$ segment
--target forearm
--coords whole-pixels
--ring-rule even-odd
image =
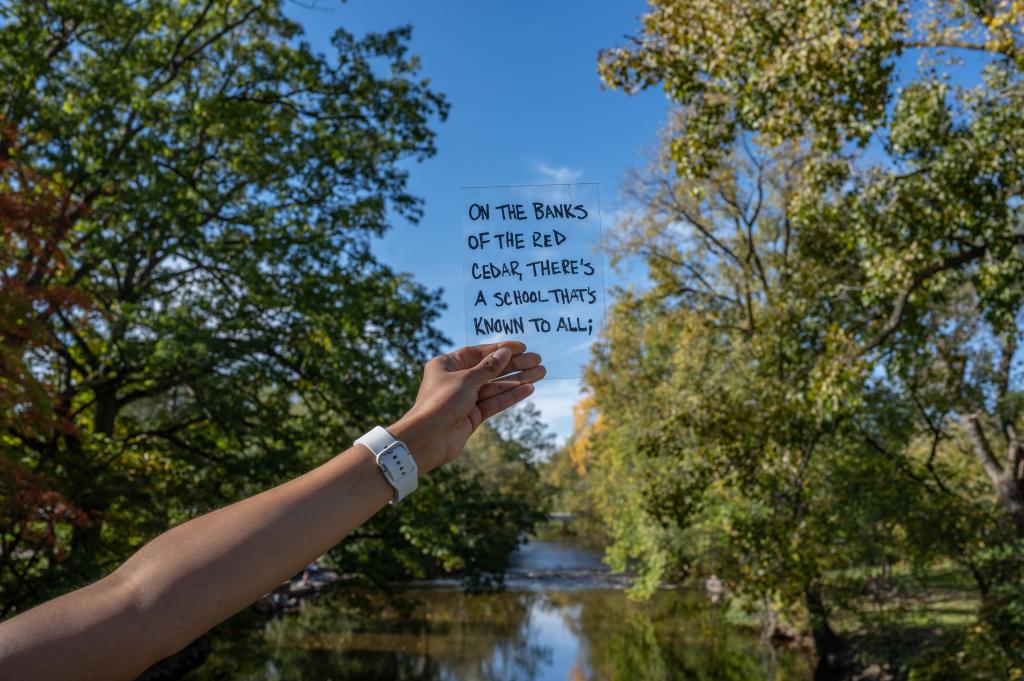
[[[394,492],[379,471],[371,453],[363,447],[354,447],[314,470],[274,489],[195,519],[160,536],[137,553],[120,568],[138,599],[140,612],[153,619],[151,629],[161,637],[171,634],[172,641],[155,640],[147,643],[165,646],[161,654],[173,653],[209,629],[249,605],[313,561],[382,508]]]
[[[13,678],[68,678],[68,660],[73,660],[77,678],[133,678],[155,660],[175,652],[212,627],[253,602],[326,551],[384,506],[393,494],[367,448],[353,447],[320,467],[281,486],[183,524],[154,539],[108,577],[88,587],[45,604],[0,627],[0,659]]]
[[[179,526],[154,539],[108,577],[0,624],[0,677],[24,679],[130,679],[262,596],[324,552],[383,507],[394,493],[369,450],[362,446],[351,448],[315,470],[285,484]],[[539,355],[524,352],[523,343],[509,342],[465,348],[428,362],[414,408],[387,430],[409,447],[421,475],[456,457],[479,422],[527,397],[544,374]]]

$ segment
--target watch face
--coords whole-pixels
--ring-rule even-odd
[[[396,490],[395,496],[389,503],[394,504],[416,489],[418,481],[416,461],[402,441],[394,441],[377,455],[376,459],[379,467],[388,481]]]
[[[378,460],[392,478],[397,480],[415,471],[415,464],[408,450],[401,441],[392,444],[381,453]]]

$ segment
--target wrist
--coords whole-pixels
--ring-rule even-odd
[[[437,467],[443,462],[439,460],[438,453],[440,449],[440,437],[436,434],[428,421],[409,412],[387,428],[388,432],[394,437],[404,443],[413,457],[420,472],[425,474]]]

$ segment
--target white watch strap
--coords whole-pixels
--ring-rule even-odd
[[[356,440],[353,444],[360,445],[364,445],[373,452],[375,456],[379,454],[392,444],[397,441],[384,427],[377,426]]]
[[[416,489],[418,473],[416,464],[406,445],[392,436],[385,428],[378,426],[356,440],[353,444],[366,446],[373,454],[386,479],[396,490],[395,496],[389,503],[396,504]]]

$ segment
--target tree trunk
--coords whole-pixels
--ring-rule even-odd
[[[1019,536],[1024,538],[1024,493],[1017,475],[1017,455],[1015,443],[1007,459],[1006,465],[997,458],[990,442],[982,427],[978,414],[969,413],[960,415],[975,455],[986,474],[994,485],[999,503],[1015,527]]]
[[[72,502],[87,513],[91,522],[87,525],[75,527],[72,532],[69,562],[77,578],[84,580],[92,580],[101,576],[101,568],[97,559],[101,549],[103,517],[109,506],[109,500],[98,494],[93,483],[97,472],[81,451],[78,456],[83,465],[75,473],[76,480],[72,482],[74,488]],[[117,384],[113,381],[106,381],[96,388],[97,395],[93,426],[94,433],[101,434],[110,439],[113,435],[118,410],[117,397]]]
[[[815,681],[839,681],[848,677],[851,670],[851,662],[849,658],[849,648],[845,641],[833,631],[828,621],[828,613],[817,587],[809,586],[805,591],[805,605],[809,615],[811,631],[816,651],[819,658],[814,677]]]
[[[94,432],[108,437],[112,437],[118,409],[117,399],[118,385],[112,381],[106,381],[96,388],[96,409],[94,419]]]
[[[995,481],[999,499],[1015,526],[1019,537],[1024,539],[1024,493],[1014,471],[1007,470]]]

